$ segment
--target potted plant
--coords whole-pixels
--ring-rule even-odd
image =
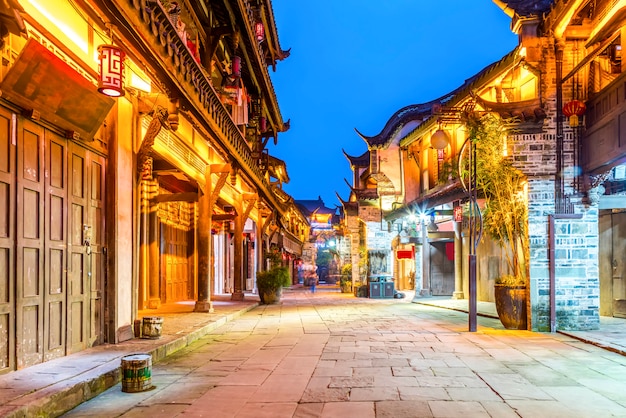
[[[257,280],[257,286],[261,303],[266,304],[271,304],[278,303],[282,295],[282,288],[289,285],[289,273],[287,267],[275,266],[265,271],[258,271],[256,276]]]
[[[501,274],[495,284],[494,294],[496,307],[500,319],[506,329],[527,329],[527,294],[526,290],[529,250],[527,225],[528,211],[524,190],[526,178],[520,170],[514,167],[512,160],[503,152],[506,146],[505,139],[512,121],[504,120],[491,113],[480,115],[474,113],[467,115],[466,124],[469,139],[474,142],[476,149],[476,185],[478,193],[486,200],[482,216],[483,232],[501,247]]]
[[[340,287],[342,293],[352,293],[352,264],[347,263],[343,265],[341,270]]]

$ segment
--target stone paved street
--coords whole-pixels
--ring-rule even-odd
[[[281,304],[255,308],[152,366],[152,390],[138,393],[122,393],[120,384],[67,413],[67,417],[256,417],[465,417],[626,417],[626,357],[563,335],[504,330],[496,319],[478,317],[478,332],[468,333],[466,313],[412,303],[409,298],[404,300],[355,298],[344,294],[319,291],[314,294],[299,290],[285,293]]]

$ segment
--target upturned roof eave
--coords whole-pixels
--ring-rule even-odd
[[[473,77],[469,79],[470,81],[465,83],[456,90],[451,93],[452,95],[448,101],[444,103],[446,107],[455,107],[470,96],[472,91],[482,86],[493,79],[502,72],[505,67],[510,66],[516,63],[520,60],[519,53],[519,45],[500,60],[487,66]],[[438,115],[433,114],[412,131],[407,134],[400,142],[400,147],[405,147],[418,140],[437,123]]]

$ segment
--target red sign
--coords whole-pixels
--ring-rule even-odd
[[[413,259],[414,257],[414,255],[413,250],[397,250],[397,258],[400,259]]]
[[[463,220],[463,207],[461,206],[455,206],[453,210],[454,217],[454,221],[457,222],[462,222]]]

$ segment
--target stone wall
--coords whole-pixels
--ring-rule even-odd
[[[598,213],[597,206],[585,206],[579,199],[573,202],[580,219],[555,219],[555,278],[556,328],[562,330],[582,330],[597,329],[599,325]],[[530,252],[530,305],[532,316],[531,329],[538,331],[549,331],[550,327],[549,228],[550,215],[554,215],[554,179],[539,178],[529,180],[529,230]]]

